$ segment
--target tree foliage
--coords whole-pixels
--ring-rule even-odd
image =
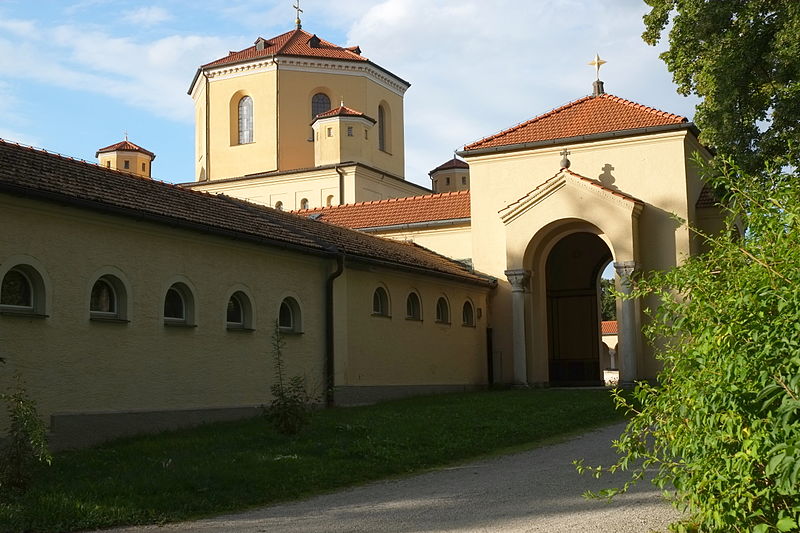
[[[612,321],[617,320],[616,311],[616,302],[615,281],[612,279],[602,279],[600,281],[601,303],[601,320],[606,321]]]
[[[617,394],[617,401],[634,415],[615,446],[622,456],[611,468],[593,469],[598,476],[604,471],[633,468],[632,482],[642,478],[648,468],[656,472],[654,482],[663,488],[674,487],[675,504],[687,511],[687,521],[672,526],[676,531],[739,532],[797,531],[800,520],[800,191],[791,176],[773,167],[755,179],[726,161],[722,175],[710,181],[731,191],[731,214],[726,233],[709,238],[711,250],[670,271],[654,273],[637,282],[633,297],[655,296],[659,303],[645,332],[664,364],[657,386],[641,382],[629,399]],[[735,230],[734,222],[748,227],[744,236]],[[609,496],[620,490],[604,491]]]
[[[646,29],[642,37],[650,45],[656,44],[669,24],[669,49],[661,55],[683,95],[694,93],[702,98],[695,115],[695,121],[702,131],[701,140],[706,144],[716,147],[719,153],[731,156],[740,166],[753,173],[763,169],[763,163],[785,155],[787,146],[798,139],[800,130],[800,2],[792,0],[644,0],[652,8],[644,18]],[[800,154],[796,150],[789,156],[789,163],[799,168]]]

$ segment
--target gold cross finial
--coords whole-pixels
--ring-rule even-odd
[[[125,141],[128,141],[128,131],[126,130],[124,130],[124,133]]]
[[[592,61],[588,63],[588,65],[593,66],[595,66],[596,72],[596,80],[598,81],[600,80],[599,75],[599,71],[601,66],[607,62],[607,61],[601,59],[599,55],[599,54],[596,53],[595,57]]]
[[[303,11],[300,7],[300,0],[296,0],[296,3],[292,6],[296,11],[296,21],[295,21],[297,29],[301,29],[301,23],[300,14],[304,12]]]

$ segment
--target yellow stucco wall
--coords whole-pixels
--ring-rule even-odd
[[[337,298],[337,302],[346,302],[346,310],[337,308],[337,317],[348,317],[338,326],[347,330],[346,336],[341,337],[339,353],[346,351],[346,357],[337,356],[336,385],[363,386],[386,386],[410,384],[427,385],[467,384],[481,385],[487,383],[486,322],[486,297],[490,289],[378,268],[361,268],[351,265],[338,290],[347,293],[347,298]],[[376,316],[372,312],[374,290],[382,286],[388,293],[390,305],[390,316]],[[406,300],[411,290],[418,293],[422,306],[422,321],[406,320]],[[445,297],[450,305],[450,324],[436,323],[436,302],[439,297]],[[462,325],[462,306],[467,299],[473,304],[476,320],[475,328]]]
[[[396,240],[412,242],[455,260],[465,260],[471,258],[472,250],[472,237],[470,223],[466,222],[461,224],[449,226],[439,226],[426,229],[401,229],[374,231],[369,231],[369,233]]]

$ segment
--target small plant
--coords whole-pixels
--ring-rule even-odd
[[[310,414],[312,400],[307,391],[305,378],[301,376],[286,377],[283,358],[283,350],[286,345],[277,322],[272,338],[272,354],[275,382],[270,388],[273,398],[267,411],[267,415],[280,433],[288,435],[297,433],[307,425]]]
[[[15,388],[9,393],[0,394],[0,399],[6,402],[10,421],[9,431],[0,451],[0,495],[6,496],[13,492],[23,492],[30,484],[36,469],[43,464],[51,465],[52,457],[48,450],[45,425],[38,415],[35,403],[28,395],[20,377],[17,375]]]

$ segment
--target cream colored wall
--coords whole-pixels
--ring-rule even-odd
[[[346,330],[347,358],[337,357],[336,384],[354,386],[387,386],[413,383],[420,385],[467,384],[487,384],[486,327],[486,300],[489,289],[435,278],[425,278],[390,270],[361,268],[349,264],[339,289],[347,292],[347,308],[336,308],[337,316],[347,316]],[[372,315],[373,293],[378,286],[384,287],[389,294],[391,317]],[[406,297],[412,289],[418,292],[422,306],[422,321],[406,320]],[[440,295],[449,299],[451,323],[447,325],[435,322],[436,301]],[[473,303],[476,319],[476,327],[462,326],[462,307],[467,298]]]
[[[369,121],[344,117],[333,117],[316,121],[313,126],[314,134],[315,167],[349,162],[370,163],[371,146],[368,138],[372,125]],[[347,135],[349,130],[352,135]]]
[[[140,152],[128,151],[115,151],[113,152],[100,153],[98,156],[98,163],[100,166],[133,174],[144,177],[151,177],[151,165],[152,161],[151,157]],[[125,161],[129,161],[129,168],[125,169]]]
[[[280,100],[280,151],[279,166],[281,170],[314,167],[314,145],[305,141],[310,137],[311,109],[311,100],[314,94],[325,93],[329,98],[334,109],[343,101],[346,106],[377,120],[378,107],[382,102],[389,106],[391,115],[389,135],[391,139],[388,153],[378,149],[377,125],[369,133],[368,151],[365,155],[370,165],[398,176],[404,176],[404,144],[403,97],[371,80],[367,76],[316,72],[303,72],[294,70],[280,69],[278,80],[278,92]]]
[[[691,250],[689,231],[673,222],[672,213],[685,218],[690,214],[689,209],[686,161],[688,157],[686,137],[692,134],[681,131],[667,133],[570,145],[571,171],[599,181],[647,203],[638,220],[639,253],[637,258],[643,269],[667,268],[681,261]],[[523,264],[528,241],[524,235],[514,235],[515,244],[507,242],[506,231],[497,211],[522,197],[559,171],[561,146],[526,151],[474,156],[464,155],[470,165],[473,261],[477,270],[504,280],[506,269],[523,267],[534,270],[531,285],[535,293],[526,295],[528,316],[541,316],[541,312],[534,313],[534,308],[544,296],[535,292],[542,269],[535,265]],[[510,380],[512,370],[511,296],[509,283],[501,281],[493,300],[493,326],[495,333],[496,359],[502,360],[501,379]],[[545,324],[528,324],[528,353],[539,353],[538,359],[528,361],[529,378],[540,382],[546,374],[546,336]],[[647,357],[639,367],[645,377],[652,377],[658,368],[652,358]],[[558,221],[563,215],[556,210],[542,215],[547,220]],[[534,235],[540,227],[525,228],[529,236]]]
[[[369,229],[369,233],[391,239],[412,242],[455,260],[464,260],[471,259],[472,249],[472,238],[470,224],[469,222],[450,226],[441,226],[425,229],[404,229],[373,231]]]
[[[45,420],[51,413],[174,409],[259,405],[268,401],[273,375],[269,344],[281,300],[288,295],[297,299],[302,307],[304,333],[286,337],[285,364],[290,375],[304,374],[311,384],[322,385],[324,366],[324,285],[332,261],[192,232],[0,195],[0,223],[5,230],[0,235],[0,278],[23,254],[40,266],[49,288],[47,319],[0,315],[0,345],[6,363],[0,376],[0,389],[7,390],[15,372],[22,375]],[[129,289],[129,323],[103,323],[89,320],[89,297],[93,283],[104,272],[118,272]],[[165,327],[162,316],[164,296],[172,281],[183,280],[194,289],[197,328]],[[255,332],[226,330],[226,304],[235,289],[249,294],[254,308]]]
[[[397,198],[429,194],[431,191],[411,182],[402,179],[398,179],[389,174],[376,169],[358,166],[345,169],[347,178],[345,190],[345,203],[370,201],[391,198]]]
[[[196,180],[206,175],[210,180],[241,176],[251,173],[273,171],[279,169],[277,115],[277,72],[274,68],[211,78],[208,84],[208,102],[206,102],[205,80],[202,75],[196,84],[194,93],[196,140]],[[243,96],[250,96],[253,101],[253,143],[238,145],[238,103]],[[209,131],[208,148],[210,154],[206,154],[206,135]],[[206,124],[206,115],[211,119]],[[205,113],[207,104],[209,113]]]

